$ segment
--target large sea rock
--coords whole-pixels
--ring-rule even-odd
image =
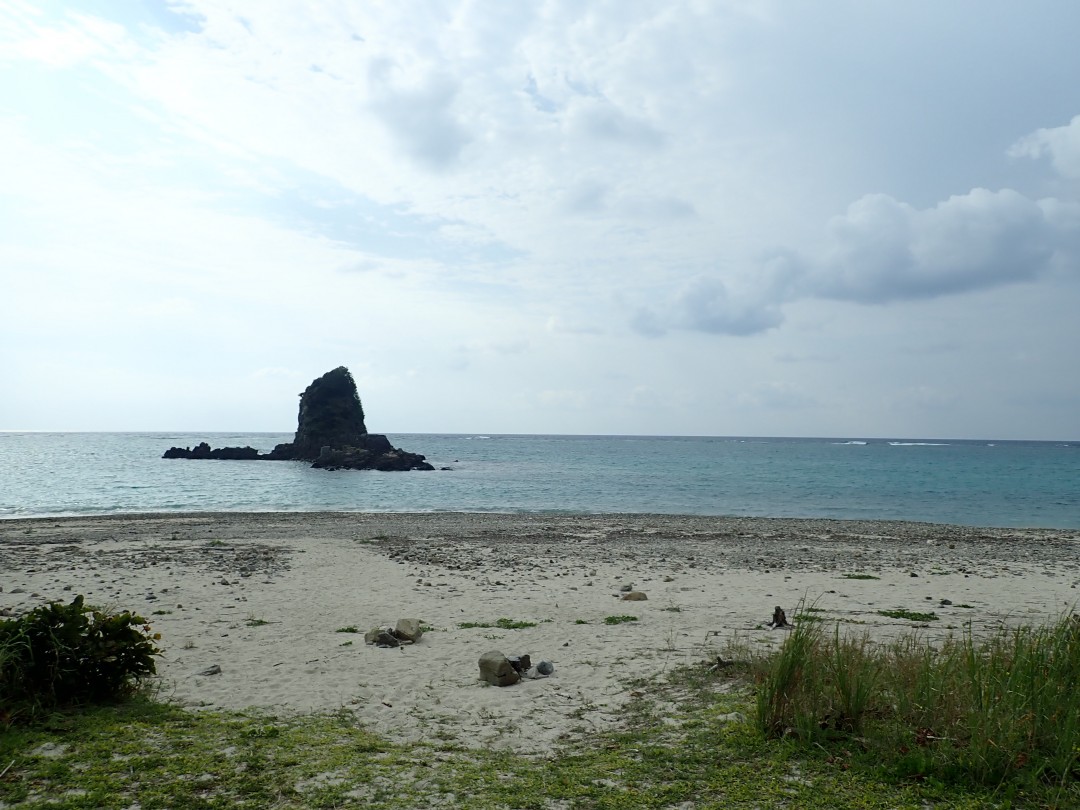
[[[193,449],[174,447],[164,453],[163,458],[206,459],[302,460],[312,462],[313,467],[328,469],[370,469],[387,471],[434,470],[422,455],[394,448],[384,435],[367,433],[363,409],[353,377],[346,367],[340,366],[314,380],[300,396],[298,426],[292,442],[279,444],[269,454],[261,454],[249,447],[240,448],[232,447],[213,449],[204,441]]]

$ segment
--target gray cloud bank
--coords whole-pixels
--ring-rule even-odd
[[[736,287],[718,277],[700,276],[689,281],[663,304],[638,309],[630,323],[641,335],[658,336],[674,328],[737,336],[756,334],[782,325],[784,303],[811,298],[877,305],[955,295],[1035,280],[1051,274],[1076,275],[1080,262],[1080,202],[1049,198],[1035,200],[1009,188],[993,191],[977,188],[921,210],[885,194],[867,194],[827,223],[821,247],[812,251],[776,250],[762,261],[746,282]],[[1008,154],[1017,157],[1047,157],[1062,178],[1080,178],[1080,119],[1077,115],[1068,126],[1039,130],[1015,144]]]

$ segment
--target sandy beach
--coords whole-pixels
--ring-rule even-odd
[[[257,707],[286,713],[350,708],[365,726],[398,741],[431,738],[539,754],[590,729],[610,728],[642,679],[723,654],[734,639],[763,649],[780,645],[786,632],[765,626],[777,604],[792,618],[801,599],[814,604],[820,616],[883,639],[917,626],[930,635],[959,631],[969,621],[976,632],[1003,623],[1043,623],[1073,609],[1080,594],[1080,531],[993,529],[887,522],[618,515],[503,515],[483,514],[260,513],[111,516],[0,521],[0,611],[14,616],[44,602],[84,595],[90,604],[141,613],[161,634],[160,695],[192,709]],[[490,649],[554,663],[554,675],[499,689],[479,681],[477,659]],[[363,631],[413,617],[429,628],[416,645],[385,650],[364,644]],[[878,614],[893,609],[936,613],[938,620],[919,624]],[[535,624],[518,630],[493,627],[499,618]],[[622,601],[626,586],[647,594],[647,601]],[[612,616],[634,616],[637,620],[606,624]]]

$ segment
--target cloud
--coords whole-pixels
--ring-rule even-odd
[[[10,32],[16,35],[7,41],[0,40],[0,60],[26,60],[40,63],[55,69],[68,68],[97,57],[120,55],[132,56],[134,51],[123,26],[90,15],[72,14],[64,24],[53,26],[43,25],[35,21],[30,13],[16,16]]]
[[[404,85],[394,81],[394,65],[380,59],[371,68],[371,80],[374,98],[369,106],[391,133],[395,143],[409,156],[426,168],[443,170],[454,164],[471,137],[455,116],[453,104],[460,85],[448,75],[432,72],[422,77],[420,81],[410,85]]]
[[[665,134],[645,120],[627,114],[605,100],[599,100],[588,98],[581,98],[576,101],[568,118],[570,131],[590,139],[651,150],[662,147],[666,141]]]
[[[1076,115],[1068,125],[1051,128],[1041,128],[1021,139],[1010,148],[1009,154],[1014,157],[1027,157],[1035,159],[1047,156],[1058,173],[1070,179],[1080,179],[1080,115]]]
[[[1047,216],[1056,201],[1034,201],[1010,189],[994,192],[978,188],[964,195],[954,196],[930,209],[918,210],[885,194],[868,195],[852,204],[844,215],[833,217],[828,226],[828,247],[818,260],[800,260],[805,293],[819,297],[876,304],[900,300],[925,299],[1032,280],[1046,271],[1064,239],[1060,228]]]
[[[1075,272],[1080,254],[1080,205],[1053,199],[1033,200],[1009,188],[994,192],[979,187],[922,211],[884,194],[866,195],[828,223],[824,248],[815,254],[777,249],[750,280],[734,288],[719,276],[699,276],[684,284],[664,305],[640,308],[631,318],[632,329],[646,336],[661,336],[672,328],[736,336],[753,335],[779,326],[783,321],[783,304],[809,298],[846,301],[871,305],[938,298],[1034,280],[1060,268]]]
[[[779,326],[784,319],[779,307],[781,297],[766,285],[758,289],[733,290],[722,279],[711,276],[698,276],[686,283],[668,303],[658,308],[641,307],[632,318],[631,327],[640,334],[652,337],[663,335],[670,329],[679,329],[737,336],[751,335]]]

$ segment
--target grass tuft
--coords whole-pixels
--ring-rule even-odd
[[[493,623],[485,622],[464,622],[457,624],[460,629],[486,628],[493,628],[510,630],[536,627],[538,623],[522,620],[514,620],[507,618],[500,618]]]
[[[893,776],[904,779],[925,779],[982,787],[1010,786],[1010,790],[1039,794],[1064,791],[1075,798],[1080,772],[1080,691],[1073,686],[1080,678],[1080,619],[1068,616],[1051,627],[1003,629],[977,641],[969,626],[959,638],[951,636],[935,647],[913,634],[886,645],[873,645],[865,634],[855,638],[825,633],[819,625],[798,623],[783,646],[759,676],[756,725],[767,737],[792,737],[809,746],[858,746],[872,762],[885,763]]]

